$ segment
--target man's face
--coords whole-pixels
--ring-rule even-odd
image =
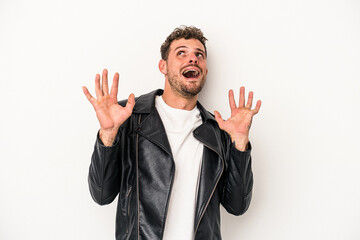
[[[204,47],[200,41],[195,39],[179,39],[172,42],[170,46],[169,53],[167,61],[161,60],[159,66],[162,73],[165,74],[167,80],[172,90],[180,94],[182,97],[189,98],[196,96],[201,90],[205,83],[207,72],[207,65]]]

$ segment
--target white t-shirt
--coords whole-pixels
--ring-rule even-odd
[[[167,214],[163,238],[165,240],[189,240],[194,239],[194,223],[198,184],[201,166],[203,151],[203,144],[196,139],[193,135],[193,130],[202,124],[200,112],[197,107],[190,111],[172,108],[165,103],[161,96],[156,96],[155,105],[164,125],[175,163],[175,174]]]

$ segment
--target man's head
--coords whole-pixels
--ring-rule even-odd
[[[165,90],[169,86],[173,92],[183,97],[188,98],[196,96],[201,90],[205,82],[207,73],[207,68],[206,57],[207,55],[205,43],[206,39],[200,29],[193,27],[181,26],[183,27],[176,28],[167,38],[161,47],[161,52],[162,58],[159,63],[159,69],[165,76],[166,81],[165,86]]]
[[[161,46],[160,50],[162,59],[166,61],[167,61],[169,53],[170,46],[171,44],[174,40],[178,40],[182,38],[187,39],[196,39],[200,41],[204,47],[205,51],[205,55],[207,55],[206,45],[205,43],[207,40],[204,36],[201,30],[195,27],[191,26],[181,26],[179,27],[174,29],[172,33],[167,37],[165,41]]]

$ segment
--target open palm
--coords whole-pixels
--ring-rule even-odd
[[[94,108],[100,125],[101,131],[110,133],[115,136],[118,129],[131,115],[133,108],[135,104],[135,99],[133,94],[130,94],[128,101],[125,107],[119,106],[117,99],[118,88],[119,78],[119,74],[115,73],[111,90],[109,95],[108,80],[108,73],[106,69],[104,69],[102,75],[102,82],[100,85],[100,76],[98,73],[95,78],[95,87],[96,99],[89,93],[88,89],[84,85],[83,90],[85,95]]]
[[[249,92],[248,100],[245,105],[245,88],[241,86],[240,91],[239,103],[237,107],[235,102],[233,90],[229,90],[229,103],[231,110],[231,116],[227,120],[223,120],[220,113],[217,111],[215,111],[215,118],[220,128],[228,133],[237,146],[241,143],[247,144],[248,140],[249,132],[251,125],[253,116],[259,112],[261,106],[261,102],[262,101],[258,100],[255,108],[251,110],[253,99],[253,92]]]

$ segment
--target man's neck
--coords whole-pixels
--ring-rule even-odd
[[[162,97],[165,103],[169,106],[173,108],[185,110],[190,110],[194,109],[197,103],[197,95],[193,97],[189,98],[186,98],[179,95],[181,94],[175,93],[171,88],[167,88],[166,85],[162,96]]]

